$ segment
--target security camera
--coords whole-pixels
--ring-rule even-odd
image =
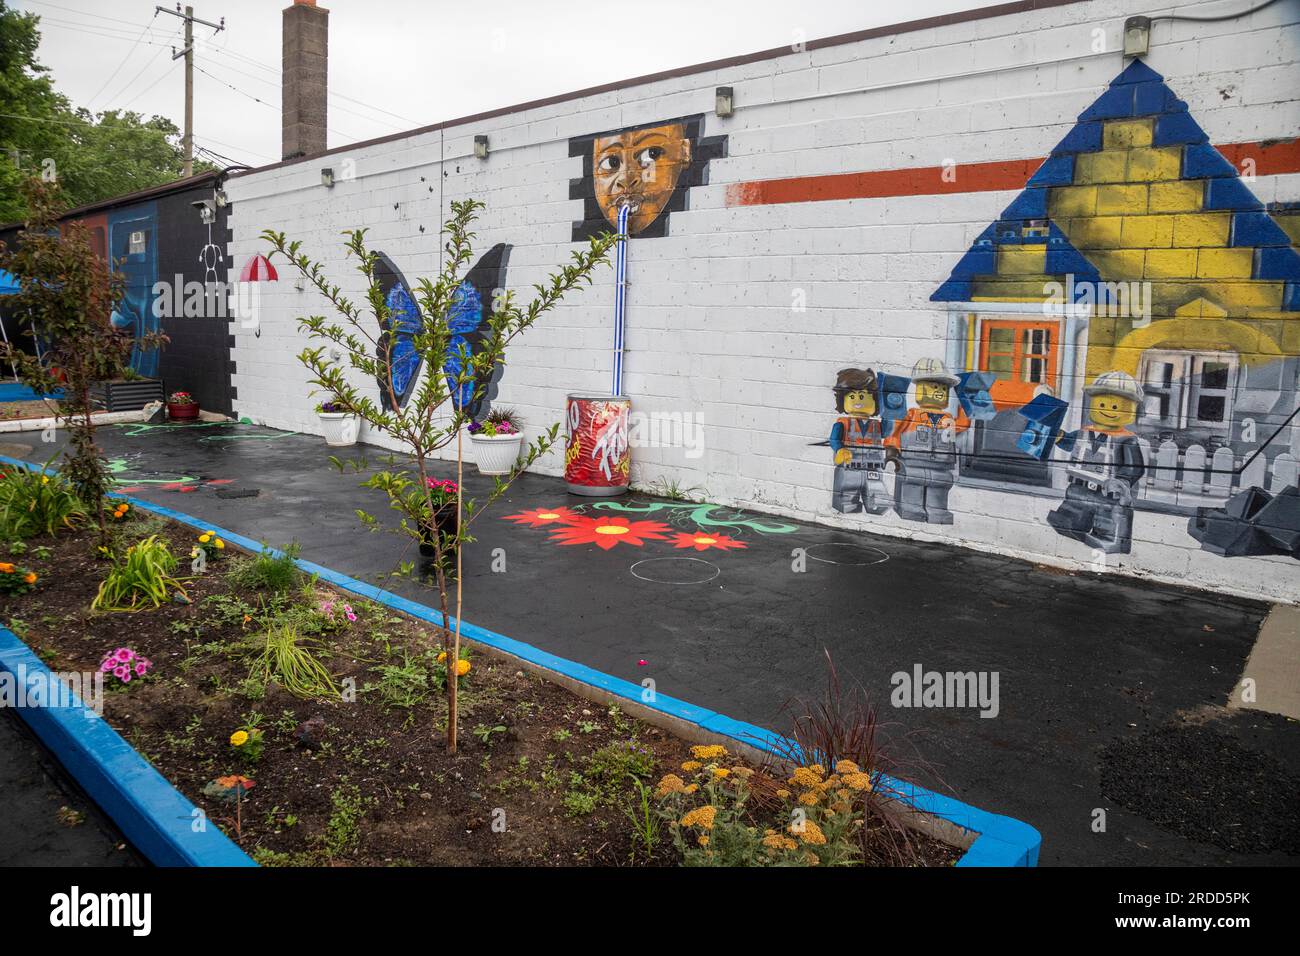
[[[198,210],[201,220],[205,224],[210,224],[214,222],[216,217],[215,208],[215,203],[209,199],[192,201],[191,205]]]

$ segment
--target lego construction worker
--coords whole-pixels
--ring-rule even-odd
[[[841,414],[832,428],[829,440],[835,466],[832,505],[838,512],[847,513],[864,511],[870,514],[882,514],[888,509],[889,503],[883,480],[883,472],[887,456],[880,416],[880,400],[876,373],[870,369],[847,368],[839,371],[834,389],[837,409]]]
[[[959,409],[956,419],[948,412],[951,390],[959,381],[939,359],[923,359],[914,366],[912,377],[915,388],[915,405],[896,424],[886,443],[901,454],[901,469],[895,483],[895,510],[903,519],[950,525],[954,519],[948,507],[948,497],[956,477],[956,437],[971,425],[965,412]]]
[[[1093,383],[1084,389],[1084,429],[1062,435],[1057,445],[1070,454],[1067,470],[1069,481],[1063,503],[1047,515],[1048,523],[1059,533],[1107,553],[1130,553],[1133,518],[1133,488],[1145,472],[1146,464],[1138,439],[1126,428],[1136,420],[1144,392],[1131,375],[1117,371],[1110,371],[1097,376]]]

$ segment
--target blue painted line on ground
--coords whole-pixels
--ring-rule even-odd
[[[461,635],[474,642],[508,653],[528,662],[695,725],[703,730],[768,752],[781,753],[791,745],[777,733],[665,695],[655,694],[652,700],[643,699],[643,687],[462,620]],[[979,835],[955,866],[1036,866],[1042,837],[1031,825],[1007,816],[990,813],[908,782],[881,775],[878,781],[905,804]],[[442,612],[307,560],[296,559],[297,567],[337,587],[441,627]],[[284,552],[171,508],[125,495],[111,494],[112,498],[128,501],[133,507],[167,517],[199,530],[211,531],[225,540],[255,553],[265,551],[278,556]],[[40,468],[32,463],[0,455],[0,461],[27,468]],[[448,616],[449,626],[455,629],[456,618]]]
[[[66,770],[113,821],[136,849],[157,866],[247,867],[257,864],[208,820],[199,833],[192,829],[199,811],[76,694],[70,690],[53,701],[48,696],[40,703],[14,708]],[[16,694],[20,686],[52,688],[55,677],[34,652],[9,629],[0,625],[0,673],[11,674]]]

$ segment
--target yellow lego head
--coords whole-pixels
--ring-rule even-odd
[[[873,391],[864,390],[845,392],[843,400],[843,410],[848,416],[861,418],[874,416],[878,411],[876,397]]]
[[[947,408],[949,403],[950,389],[947,384],[937,381],[917,381],[915,385],[917,405],[921,407],[932,410],[943,410]]]
[[[1138,403],[1132,397],[1110,393],[1099,392],[1089,395],[1087,402],[1087,411],[1089,420],[1098,427],[1111,430],[1123,428],[1134,423],[1137,417]]]

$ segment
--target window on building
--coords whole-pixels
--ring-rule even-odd
[[[128,249],[128,254],[143,254],[146,250],[146,233],[142,230],[131,231],[129,238]]]
[[[1145,393],[1144,414],[1145,421],[1173,429],[1195,427],[1225,430],[1230,426],[1232,397],[1237,382],[1238,358],[1235,353],[1214,353],[1200,354],[1175,350],[1150,350],[1142,357],[1141,382]]]

